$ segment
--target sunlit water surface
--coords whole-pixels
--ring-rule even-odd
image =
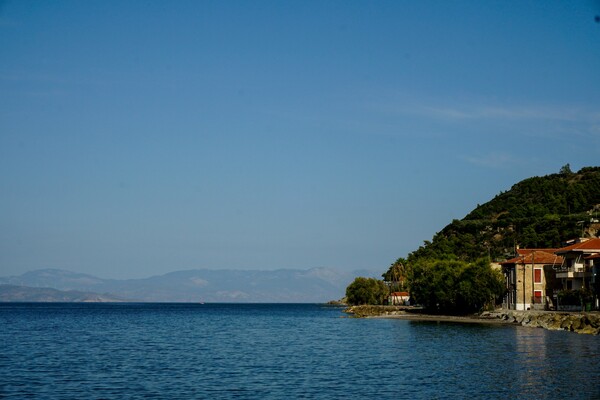
[[[514,326],[420,322],[388,319],[346,319],[340,309],[318,305],[248,304],[16,304],[0,303],[0,399],[86,399],[159,398],[163,399],[240,398],[259,399],[310,398],[320,399],[465,398],[600,399],[600,337]]]

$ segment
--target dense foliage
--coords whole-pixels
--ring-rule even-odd
[[[411,264],[420,259],[457,259],[465,261],[473,261],[483,257],[502,259],[513,255],[515,246],[539,248],[560,247],[565,240],[586,235],[597,235],[600,225],[595,220],[600,219],[600,167],[592,167],[584,168],[574,174],[566,164],[559,173],[541,177],[533,177],[517,183],[508,191],[500,194],[486,204],[479,205],[463,219],[453,221],[417,250],[408,255],[407,260]]]
[[[560,247],[565,240],[583,236],[597,236],[600,230],[600,167],[586,167],[574,174],[567,163],[558,173],[542,177],[533,177],[515,184],[509,191],[501,193],[486,204],[479,205],[463,219],[453,221],[423,245],[403,259],[397,259],[382,276],[392,289],[402,289],[408,287],[413,301],[424,306],[428,311],[453,314],[477,311],[503,294],[504,286],[500,272],[491,269],[489,260],[501,260],[514,256],[514,247],[547,248]]]
[[[346,289],[346,300],[349,305],[379,305],[383,304],[389,293],[389,290],[383,281],[372,278],[357,277]]]
[[[593,292],[585,288],[577,290],[563,290],[558,293],[558,299],[560,304],[565,305],[579,305],[584,304],[593,300]]]
[[[440,260],[434,260],[430,261],[422,260],[412,266],[410,279],[411,285],[411,298],[431,312],[450,314],[464,314],[479,311],[487,304],[493,305],[504,293],[504,285],[502,276],[500,272],[491,268],[489,262],[483,259],[476,262],[468,263],[462,261]]]
[[[503,294],[504,286],[500,272],[491,269],[489,260],[502,260],[513,256],[515,246],[539,248],[560,247],[565,240],[588,235],[597,235],[600,227],[600,167],[587,167],[574,174],[567,163],[557,174],[526,179],[513,186],[509,191],[501,193],[486,204],[479,205],[463,219],[452,222],[404,259],[398,259],[382,276],[390,287],[408,287],[413,301],[424,306],[428,311],[453,314],[477,311]]]
[[[406,291],[408,288],[408,270],[406,267],[406,260],[400,258],[396,260],[382,276],[384,280],[387,284],[391,291]]]

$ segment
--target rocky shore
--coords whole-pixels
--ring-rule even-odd
[[[423,313],[421,309],[413,307],[397,306],[373,306],[365,305],[348,307],[343,311],[358,318],[395,318],[411,320],[469,323],[482,323],[511,324],[532,327],[538,327],[550,330],[562,330],[585,334],[600,335],[600,312],[558,312],[536,311],[523,311],[503,310],[466,316],[457,316],[435,315]]]
[[[582,334],[589,334],[596,335],[600,334],[600,312],[562,312],[540,311],[524,311],[502,310],[504,311],[486,312],[482,313],[479,317],[504,321],[508,323],[517,324],[530,327],[539,327],[550,330],[562,330],[574,332]]]

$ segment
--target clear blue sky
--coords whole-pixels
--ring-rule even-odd
[[[600,13],[599,1],[100,1],[0,1],[0,276],[46,267],[62,268],[112,278],[144,277],[182,269],[371,268],[385,270],[396,258],[405,256],[448,224],[526,177],[555,173],[568,162],[574,170],[600,164],[600,24],[593,18]]]

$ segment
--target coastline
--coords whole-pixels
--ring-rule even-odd
[[[464,323],[473,324],[471,323],[480,324],[510,324],[509,322],[501,319],[493,318],[486,318],[478,315],[468,316],[461,316],[441,315],[413,313],[407,312],[397,313],[399,314],[374,316],[370,318],[395,319],[399,319],[417,321],[443,322]]]
[[[393,319],[400,319],[418,321],[447,322],[468,323],[508,324],[508,321],[497,318],[492,318],[488,316],[483,316],[478,314],[474,315],[465,315],[461,316],[434,314],[424,313],[422,309],[408,306],[363,306],[350,306],[343,311],[357,318],[370,318]]]
[[[404,306],[350,306],[343,311],[357,318],[374,318],[399,319],[417,321],[445,322],[458,323],[500,324],[542,328],[549,330],[560,330],[583,334],[600,335],[600,312],[566,312],[544,311],[525,311],[503,310],[463,316],[441,315],[424,313],[422,309]]]

